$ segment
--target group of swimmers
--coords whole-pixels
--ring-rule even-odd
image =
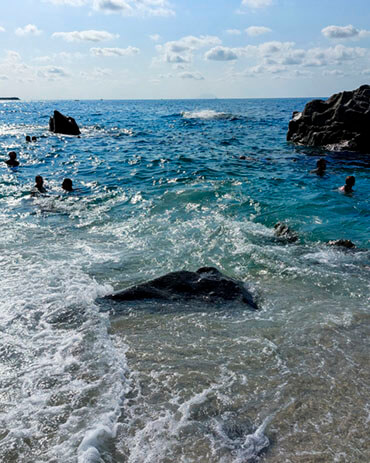
[[[44,180],[42,176],[38,175],[35,178],[35,185],[32,194],[39,193],[46,193],[47,191],[45,187],[44,186]],[[62,189],[66,191],[66,192],[70,192],[74,191],[72,181],[70,178],[65,178],[62,183]]]
[[[347,176],[345,180],[345,185],[339,188],[339,191],[346,193],[352,193],[353,191],[353,187],[355,184],[355,177],[353,176]],[[323,176],[325,173],[327,164],[325,158],[321,158],[317,161],[316,165],[316,169],[312,170],[311,173],[314,173],[318,175]]]
[[[32,194],[39,193],[46,193],[47,190],[44,186],[44,180],[42,176],[38,175],[35,178],[35,185]],[[19,162],[17,159],[17,155],[15,151],[11,151],[8,153],[9,159],[4,162],[10,167],[19,167]],[[65,178],[62,183],[62,189],[66,191],[66,192],[70,192],[74,191],[73,187],[72,180],[68,178]],[[36,142],[37,138],[34,136],[30,137],[27,134],[26,139],[27,142]]]
[[[347,176],[345,181],[345,185],[339,188],[340,191],[346,193],[353,193],[353,187],[355,184],[355,176]],[[316,164],[316,168],[310,172],[322,176],[325,174],[327,165],[325,158],[320,158]],[[10,167],[18,167],[20,162],[16,160],[17,156],[16,152],[12,151],[8,153],[9,159],[4,162]],[[41,193],[45,193],[47,191],[43,185],[43,178],[39,175],[35,177],[35,190]],[[65,191],[69,192],[73,191],[72,180],[67,178],[63,180],[62,187]],[[37,141],[37,138],[35,137],[26,136],[26,141],[29,142],[33,141]]]

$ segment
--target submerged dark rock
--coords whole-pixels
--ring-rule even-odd
[[[296,242],[298,239],[298,235],[293,231],[284,223],[279,222],[274,226],[275,232],[275,236],[282,240],[283,240],[287,242]]]
[[[340,239],[338,240],[332,240],[327,243],[330,246],[345,247],[343,248],[351,249],[356,247],[354,243],[349,240],[344,239]]]
[[[195,272],[187,271],[179,271],[170,273],[145,283],[133,286],[127,289],[104,298],[119,302],[130,301],[136,301],[148,299],[154,299],[168,301],[174,301],[190,299],[197,299],[206,302],[215,302],[219,300],[232,301],[238,301],[248,304],[253,310],[258,308],[251,295],[247,290],[242,282],[235,280],[224,275],[215,268],[211,267],[202,267]]]
[[[65,134],[70,135],[78,135],[81,133],[79,128],[74,118],[66,116],[59,112],[60,111],[54,110],[54,116],[50,117],[49,124],[49,130],[55,133]]]
[[[324,147],[328,149],[354,151],[366,153],[370,153],[370,85],[364,85],[353,91],[347,91],[332,95],[328,100],[314,100],[306,104],[305,109],[301,112],[294,111],[290,122],[286,140],[299,144],[320,147]]]

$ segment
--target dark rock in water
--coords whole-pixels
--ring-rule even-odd
[[[325,147],[325,148],[339,151],[343,150],[370,153],[370,85],[364,85],[353,91],[347,91],[333,95],[327,100],[314,100],[306,104],[303,112],[294,112],[290,122],[287,136],[287,140],[298,144]]]
[[[327,243],[329,246],[333,246],[344,247],[349,249],[354,248],[356,247],[354,243],[349,240],[341,239],[337,240],[332,240]]]
[[[208,302],[216,302],[217,300],[234,301],[239,301],[247,304],[254,309],[258,309],[251,295],[247,290],[242,282],[235,280],[224,275],[216,269],[212,267],[202,267],[195,272],[187,271],[179,271],[170,273],[145,283],[131,287],[115,294],[107,296],[103,299],[108,299],[120,302],[127,301],[135,301],[149,299],[153,299],[169,301],[173,301],[191,299],[196,299]]]
[[[275,229],[275,236],[287,242],[295,242],[299,239],[298,238],[297,234],[290,229],[285,223],[278,222],[274,227]]]
[[[65,134],[70,135],[78,135],[81,133],[79,128],[74,118],[66,116],[56,110],[54,112],[54,116],[50,117],[49,124],[49,130],[55,133]]]

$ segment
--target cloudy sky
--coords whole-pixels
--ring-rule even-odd
[[[94,0],[2,0],[0,4],[0,96],[18,96],[24,99],[115,98],[125,99],[218,97],[223,98],[327,96],[338,91],[353,89],[364,83],[370,83],[370,0]]]

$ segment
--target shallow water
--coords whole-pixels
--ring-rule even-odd
[[[21,166],[14,170],[0,165],[0,215],[2,224],[0,265],[0,370],[0,460],[8,462],[183,462],[222,463],[263,462],[363,462],[370,459],[367,429],[370,417],[369,390],[369,292],[370,270],[369,156],[329,152],[286,144],[285,135],[292,111],[302,109],[306,99],[270,100],[99,101],[0,102],[0,147],[5,161],[7,151],[16,150]],[[245,282],[261,307],[257,313],[236,305],[132,303],[116,315],[100,312],[99,297],[176,269],[194,270],[207,264]],[[48,134],[47,123],[54,108],[74,117],[82,128],[81,138]],[[300,237],[293,245],[274,238],[273,225],[284,220]],[[48,195],[36,197],[29,196],[36,174],[44,176]],[[352,251],[326,246],[328,239],[350,238],[358,247]],[[326,156],[329,172],[322,178],[309,173],[319,156]],[[356,176],[355,194],[345,196],[337,191],[347,175]],[[64,195],[60,187],[64,177],[72,178],[77,191]],[[25,143],[25,134],[38,136],[37,143]]]

